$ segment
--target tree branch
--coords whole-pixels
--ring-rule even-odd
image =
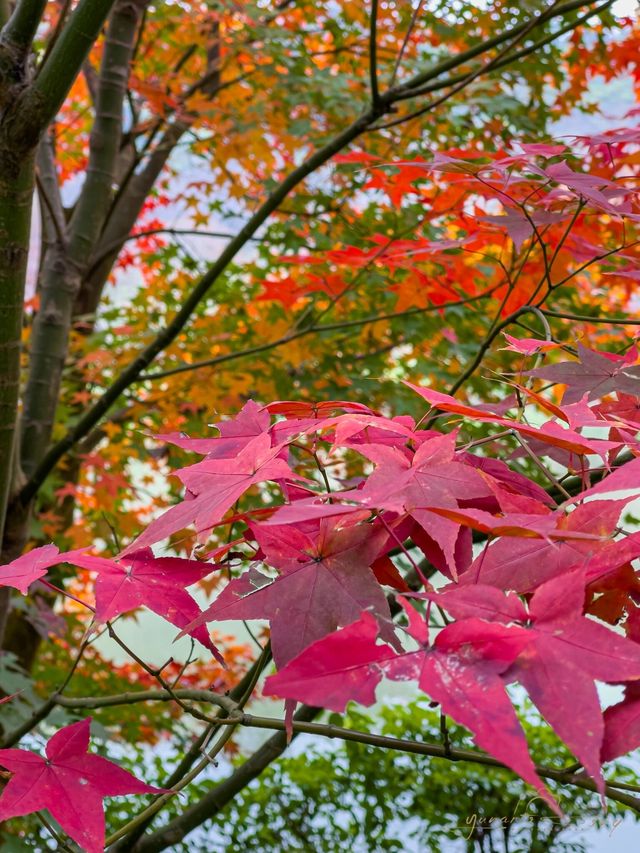
[[[394,84],[401,66],[402,60],[419,15],[421,11],[424,0],[418,0],[418,2],[412,13],[410,21],[401,46],[395,61],[389,84],[392,88]]]
[[[29,50],[46,6],[48,0],[17,0],[13,13],[0,34],[0,42],[3,46],[7,44],[16,47],[24,56]]]
[[[148,5],[149,0],[117,0],[111,16],[105,42],[99,76],[95,117],[89,142],[89,158],[84,186],[70,222],[70,255],[73,262],[79,265],[86,263],[103,226],[113,193],[117,160],[122,138],[123,108],[130,70],[130,65],[144,8]]]
[[[565,34],[571,32],[595,15],[611,7],[616,0],[607,0],[602,5],[586,13],[575,21],[569,23],[562,28],[529,46],[509,55],[496,59],[487,65],[467,74],[455,75],[444,80],[440,80],[406,92],[397,99],[402,100],[416,97],[446,88],[455,87],[446,97],[447,99],[453,93],[474,80],[480,74],[498,70],[525,58]],[[372,130],[382,130],[404,123],[420,116],[440,103],[442,99],[438,99],[413,112],[383,124],[375,126]]]
[[[130,235],[140,214],[143,205],[178,142],[189,126],[186,122],[179,121],[169,126],[150,155],[143,169],[139,172],[129,174],[121,184],[107,217],[103,232],[97,245],[94,249],[94,255],[89,264],[76,305],[75,315],[83,315],[95,313],[105,283],[122,246]]]
[[[66,245],[66,225],[55,163],[54,141],[51,134],[47,133],[41,140],[38,147],[36,158],[36,182],[43,207],[44,234],[46,243],[51,244],[58,241],[62,246]]]
[[[81,0],[70,17],[35,80],[13,104],[10,132],[13,143],[21,150],[29,150],[44,130],[56,116],[88,53],[100,33],[102,27],[116,0]]]
[[[41,304],[34,321],[30,348],[29,371],[24,394],[24,409],[22,419],[21,464],[27,476],[31,474],[49,446],[60,390],[63,368],[67,354],[74,304],[91,250],[100,233],[113,192],[116,165],[122,134],[123,105],[129,74],[129,67],[143,9],[149,0],[118,0],[111,15],[102,57],[95,117],[89,143],[89,161],[81,194],[61,245],[52,246],[46,257],[40,288]]]
[[[218,814],[230,800],[286,749],[285,721],[243,714],[238,718],[222,720],[221,724],[279,731],[225,780],[179,816],[151,835],[138,841],[130,850],[134,853],[157,853],[182,841],[191,831]],[[305,733],[327,738],[360,743],[376,747],[452,761],[469,763],[512,771],[498,760],[478,751],[379,735],[334,725],[312,722],[321,710],[303,705],[296,714],[292,725],[294,734]],[[538,765],[536,771],[540,777],[594,792],[598,790],[595,782],[586,776],[575,774],[566,769],[556,769]],[[612,783],[605,785],[605,794],[609,799],[623,804],[640,814],[640,798],[624,791]]]
[[[569,23],[554,33],[514,53],[509,54],[513,47],[529,33],[537,28],[550,17],[551,11],[544,13],[524,26],[517,28],[518,32],[504,48],[492,59],[466,74],[462,74],[411,90],[398,100],[403,100],[445,88],[452,87],[449,92],[437,99],[429,102],[421,108],[413,112],[372,128],[373,131],[387,129],[414,119],[435,108],[482,75],[514,63],[537,51],[542,47],[558,38],[562,35],[573,30],[582,23],[612,5],[615,0],[607,0],[602,5],[588,12],[576,21]]]
[[[12,160],[15,153],[0,146],[0,233],[2,237],[0,248],[0,543],[3,539],[8,503],[16,488],[16,476],[19,472],[15,457],[17,441],[17,418],[20,383],[20,362],[25,282],[29,243],[34,182],[34,156],[29,154],[22,158],[16,173]],[[0,596],[0,626],[4,627],[8,602],[8,592]]]
[[[488,755],[474,750],[462,749],[443,744],[430,744],[424,742],[373,734],[330,724],[293,721],[293,730],[299,733],[307,733],[333,739],[337,739],[415,754],[428,755],[433,757],[485,765],[510,770],[506,765]],[[535,771],[542,777],[594,791],[598,790],[595,782],[589,778],[572,772],[568,769],[556,769],[538,765]],[[282,731],[286,730],[286,721],[245,714],[233,721],[239,725],[254,728]],[[610,782],[606,784],[606,793],[608,797],[629,806],[640,813],[640,799],[636,797],[624,797],[620,800],[616,795],[616,790],[628,790],[640,794],[640,786],[627,785],[623,783]],[[222,724],[229,724],[231,720],[225,720]]]
[[[378,0],[371,0],[370,26],[369,45],[369,66],[370,78],[371,100],[372,106],[374,110],[378,108],[380,104],[380,96],[377,75],[377,29],[378,7]]]
[[[72,0],[58,0],[57,5],[59,6],[58,13],[58,18],[55,27],[48,40],[43,57],[40,62],[38,71],[44,66],[60,35],[67,19]]]
[[[176,844],[190,832],[206,820],[219,813],[236,795],[242,789],[261,774],[264,770],[283,753],[287,746],[287,737],[284,731],[279,731],[258,749],[229,777],[204,795],[199,801],[188,808],[177,818],[173,820],[156,832],[139,840],[133,847],[124,848],[133,853],[150,853],[163,850]],[[296,724],[309,722],[321,713],[321,709],[302,706],[294,716],[294,736],[299,733],[295,728]]]
[[[208,740],[220,728],[216,725],[207,727],[192,745],[178,765],[164,783],[164,787],[172,790],[184,784],[185,779],[194,778],[199,772],[197,767],[192,771],[192,767],[201,756]],[[259,657],[245,674],[241,680],[229,693],[229,698],[235,702],[238,710],[242,710],[250,698],[260,676],[271,660],[271,645],[269,641]],[[123,840],[113,848],[113,853],[128,853],[136,842],[144,833],[162,806],[162,797],[157,802],[136,817],[130,825],[122,828],[116,835]]]
[[[54,694],[54,700],[57,705],[72,709],[112,707],[117,706],[134,704],[142,702],[172,702],[177,698],[215,705],[231,714],[235,712],[237,705],[232,699],[225,695],[206,690],[185,688],[173,690],[156,690],[134,691],[109,696],[89,697],[70,697]]]
[[[233,239],[228,244],[208,272],[197,283],[174,318],[133,361],[95,404],[66,435],[63,439],[51,448],[38,465],[30,480],[21,491],[19,498],[24,504],[31,499],[52,469],[74,444],[94,427],[111,406],[166,346],[172,342],[189,320],[194,310],[239,251],[298,184],[359,135],[373,119],[373,113],[367,112],[340,134],[314,153],[303,163],[286,177]]]
[[[405,82],[388,91],[395,101],[413,97],[424,90],[417,91],[424,84],[494,48],[511,39],[516,38],[531,26],[530,20],[482,42],[467,50],[452,56],[416,75]],[[584,0],[573,0],[557,6],[553,4],[546,12],[541,13],[535,21],[536,27],[542,24],[567,14],[591,3]],[[552,35],[554,39],[560,34],[556,33]]]
[[[246,349],[183,365],[165,370],[142,374],[136,382],[158,380],[173,375],[198,369],[213,366],[274,349],[305,336],[361,327],[383,321],[399,319],[430,313],[437,313],[452,307],[458,307],[489,297],[495,288],[467,299],[410,309],[400,312],[392,312],[385,314],[369,316],[364,318],[326,324],[313,325],[295,332],[287,334],[278,339]]]
[[[570,320],[580,322],[586,322],[598,324],[602,323],[614,325],[623,325],[640,326],[640,319],[621,318],[619,317],[608,317],[581,315],[554,311],[548,309],[542,308],[540,310],[543,315],[551,317]]]

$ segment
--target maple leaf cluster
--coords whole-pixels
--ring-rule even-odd
[[[337,249],[279,257],[287,275],[265,281],[261,299],[279,300],[289,308],[320,290],[332,300],[354,290],[353,271],[360,275],[371,268],[388,272],[387,291],[396,295],[395,310],[462,303],[470,297],[489,297],[498,303],[503,317],[526,305],[540,305],[553,293],[570,282],[591,302],[594,276],[612,276],[601,296],[604,310],[615,310],[632,296],[631,282],[638,279],[637,241],[633,233],[640,214],[636,184],[636,149],[640,136],[638,127],[623,127],[606,133],[572,137],[568,143],[517,143],[493,152],[453,149],[435,153],[432,157],[388,162],[381,157],[358,151],[334,157],[334,162],[351,172],[358,167],[369,176],[361,188],[385,193],[393,211],[404,203],[419,211],[419,221],[410,237],[378,232],[367,237],[368,246],[345,245]],[[476,279],[469,265],[481,263],[482,275]]]
[[[507,686],[518,682],[603,793],[602,764],[640,745],[640,582],[632,562],[640,556],[640,532],[626,529],[621,518],[640,491],[640,367],[635,346],[623,354],[592,351],[579,344],[574,357],[520,372],[515,417],[465,402],[427,387],[406,384],[428,403],[427,422],[379,413],[362,404],[340,401],[315,404],[283,401],[262,407],[250,400],[235,417],[219,422],[215,438],[193,438],[173,432],[157,437],[203,458],[175,472],[185,487],[184,499],[156,518],[114,559],[79,550],[60,553],[54,544],[36,548],[0,569],[0,583],[24,592],[44,579],[49,568],[63,561],[93,574],[94,588],[93,628],[146,605],[223,662],[205,626],[229,620],[268,620],[277,673],[266,680],[264,694],[342,711],[350,701],[372,705],[381,679],[413,681],[449,716],[472,731],[477,745],[517,772],[557,809],[535,770]],[[195,528],[196,554],[228,523],[242,526],[242,536],[207,553],[203,559],[156,556],[152,550],[187,528]],[[234,575],[203,612],[186,589],[222,568]],[[32,754],[13,750],[0,753],[0,763],[17,774],[0,803],[7,817],[13,801],[8,793],[21,785],[19,757]],[[625,698],[603,713],[595,682],[625,684]],[[508,337],[509,348],[528,357],[545,350],[557,356],[545,341]],[[475,420],[499,431],[478,443],[463,441],[464,425]],[[548,477],[547,488],[522,472],[522,451]],[[535,389],[536,380],[563,389],[559,404]],[[24,801],[30,811],[50,802],[39,793]],[[238,501],[253,494],[253,506],[238,511]],[[67,830],[79,841],[78,828],[68,819]],[[88,850],[101,832],[96,821]]]
[[[81,510],[85,524],[69,524],[69,513],[41,512],[42,541],[63,539],[71,547],[85,546],[104,532],[103,505],[113,506],[121,538],[129,540],[163,500],[170,502],[177,489],[150,500],[144,488],[163,472],[167,447],[146,455],[148,481],[138,480],[135,502],[127,484],[126,465],[148,450],[148,432],[183,429],[195,435],[208,411],[233,412],[250,396],[267,401],[291,385],[303,398],[341,397],[350,385],[355,396],[366,386],[373,407],[401,405],[389,375],[408,370],[395,362],[398,344],[435,388],[456,382],[466,368],[473,341],[493,335],[492,321],[535,323],[535,308],[543,312],[553,327],[553,339],[537,343],[538,351],[548,351],[584,336],[586,346],[614,349],[628,337],[630,316],[636,308],[640,263],[638,236],[638,127],[632,126],[542,144],[513,140],[500,146],[450,147],[434,155],[428,145],[410,158],[389,162],[368,139],[369,150],[336,155],[327,170],[326,192],[346,210],[344,226],[307,216],[305,223],[272,221],[268,239],[247,262],[240,313],[236,285],[217,295],[215,323],[204,306],[186,331],[165,350],[159,370],[154,370],[123,417],[130,423],[142,423],[146,430],[122,429],[120,421],[105,423],[106,441],[94,452],[83,456],[79,482],[67,482],[55,495]],[[136,354],[147,329],[163,319],[168,304],[178,308],[193,281],[170,253],[129,306],[109,316],[112,327],[99,348],[78,358],[87,386],[114,378]],[[509,362],[498,347],[487,347],[483,367],[501,372]],[[492,394],[475,371],[468,388],[486,400]],[[143,268],[157,262],[152,250],[138,253]],[[216,383],[209,382],[211,368],[216,369]],[[380,383],[369,382],[367,376],[382,376]],[[262,358],[248,358],[255,346]],[[199,182],[191,190],[206,192]],[[79,392],[90,400],[88,387]]]

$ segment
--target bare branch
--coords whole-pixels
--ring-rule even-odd
[[[286,745],[285,721],[243,714],[240,718],[221,721],[223,725],[270,729],[279,731],[225,780],[161,829],[128,848],[133,853],[158,853],[178,843],[195,828],[218,814],[231,799],[266,767],[282,754]],[[505,765],[488,755],[476,751],[439,744],[420,742],[374,734],[333,725],[313,722],[320,710],[303,705],[296,714],[292,725],[295,734],[304,733],[389,749],[441,759],[509,770]],[[571,772],[572,768],[558,769],[539,766],[535,768],[539,776],[553,780],[561,784],[592,791],[598,791],[596,782],[584,775]],[[640,798],[624,791],[613,783],[605,785],[605,794],[609,799],[623,804],[640,814]],[[634,793],[640,793],[639,787]]]
[[[371,100],[374,110],[378,108],[380,104],[380,95],[378,86],[377,71],[377,29],[378,7],[378,0],[371,0],[370,28],[369,43],[369,61]]]

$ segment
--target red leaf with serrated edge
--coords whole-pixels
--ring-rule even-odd
[[[563,144],[553,143],[518,143],[519,145],[525,153],[536,156],[553,157],[568,151],[567,146]]]
[[[315,498],[299,500],[290,504],[286,504],[276,509],[269,519],[265,521],[263,526],[277,526],[288,525],[349,514],[353,514],[355,520],[363,520],[371,515],[370,510],[363,510],[360,506],[334,502],[329,504],[328,497],[319,496]]]
[[[0,566],[0,586],[10,586],[20,591],[23,595],[27,594],[29,588],[33,583],[46,575],[48,569],[61,562],[65,562],[67,555],[83,554],[86,549],[81,549],[71,552],[61,553],[56,545],[50,544],[33,549],[7,564]]]
[[[518,596],[512,593],[506,594],[494,587],[479,584],[466,587],[450,586],[437,593],[421,593],[420,596],[436,602],[457,619],[479,618],[488,621],[498,621],[507,624],[513,622],[525,622],[528,617],[526,608]]]
[[[250,399],[235,417],[212,424],[219,430],[219,437],[211,438],[192,438],[179,433],[159,434],[153,437],[158,441],[162,441],[173,444],[185,450],[205,455],[209,458],[234,458],[250,441],[269,430],[270,422],[270,417],[260,406]]]
[[[411,459],[396,448],[371,446],[362,451],[378,465],[361,489],[347,492],[342,495],[364,506],[409,514],[439,547],[453,576],[457,575],[455,552],[461,523],[437,518],[428,510],[434,505],[455,509],[459,508],[459,501],[490,497],[492,493],[476,469],[457,458],[455,451],[455,433],[434,437],[421,444]]]
[[[375,701],[375,690],[384,673],[394,680],[417,680],[421,689],[441,704],[443,711],[471,730],[478,745],[513,769],[534,786],[553,808],[559,810],[538,777],[528,752],[526,740],[500,676],[510,665],[529,640],[526,630],[472,620],[449,626],[439,634],[433,647],[397,655],[389,646],[376,644],[378,626],[371,614],[363,613],[359,621],[316,642],[265,682],[264,693],[298,700],[343,713],[350,699],[369,706]],[[414,639],[423,646],[427,636],[425,623],[406,605]]]
[[[606,454],[620,445],[621,443],[587,438],[572,430],[563,428],[551,420],[538,428],[527,424],[498,416],[463,403],[448,395],[406,382],[405,384],[429,402],[434,408],[473,419],[479,422],[489,422],[510,429],[528,438],[535,439],[550,445],[561,448],[578,455],[599,454],[606,462]]]
[[[517,338],[505,333],[503,334],[509,345],[501,349],[512,351],[525,355],[532,355],[561,347],[561,345],[552,341],[529,338]]]
[[[588,540],[592,542],[602,540],[598,535],[575,530],[563,529],[557,526],[558,522],[562,517],[552,513],[542,514],[509,513],[499,516],[495,516],[481,510],[465,509],[452,509],[436,507],[430,507],[429,511],[435,514],[468,526],[478,531],[496,536],[545,539],[546,540],[568,540],[573,539]]]
[[[522,494],[516,493],[502,486],[500,482],[496,482],[493,478],[488,478],[488,484],[495,496],[498,506],[499,511],[504,515],[517,514],[523,515],[544,516],[548,515],[549,511],[547,504]]]
[[[98,577],[95,585],[96,617],[97,622],[107,622],[126,612],[145,606],[180,629],[185,629],[201,612],[196,602],[185,588],[197,583],[217,568],[213,564],[172,557],[158,558],[147,548],[117,560],[89,555],[71,557],[67,554],[60,555],[65,561],[97,573]],[[224,658],[212,641],[204,625],[187,632],[202,644],[224,665]]]
[[[568,404],[578,402],[587,393],[590,400],[601,397],[614,391],[619,391],[636,395],[640,394],[640,365],[632,366],[623,360],[613,362],[605,354],[590,350],[578,344],[579,361],[563,362],[527,371],[525,375],[540,378],[567,386],[563,398],[563,403]]]
[[[372,415],[376,414],[369,407],[363,404],[346,401],[330,401],[315,403],[300,401],[276,401],[264,407],[266,411],[272,414],[280,414],[287,418],[327,418],[338,409],[350,412]]]
[[[543,488],[520,473],[511,469],[501,460],[488,457],[475,457],[470,452],[458,453],[468,464],[482,472],[490,475],[491,480],[487,481],[490,488],[495,490],[495,484],[490,481],[496,481],[510,491],[518,495],[522,495],[542,504],[553,505],[554,501]]]
[[[640,678],[640,645],[621,636],[598,622],[584,617],[585,575],[584,570],[577,570],[547,582],[538,589],[530,602],[528,615],[517,600],[498,591],[490,592],[487,587],[451,588],[440,594],[424,594],[436,600],[452,614],[467,620],[454,625],[467,625],[471,614],[506,622],[526,622],[529,627],[523,629],[529,638],[516,655],[510,668],[502,673],[506,680],[520,682],[547,721],[577,757],[602,791],[603,785],[600,769],[600,752],[604,728],[599,699],[594,680],[613,682]],[[477,593],[477,611],[474,610],[474,589]]]
[[[618,419],[624,423],[631,424],[640,430],[640,396],[634,396],[621,393],[617,393],[617,399],[605,401],[592,408],[592,412],[605,419],[611,421],[617,421]]]
[[[582,569],[547,582],[533,596],[529,609],[532,622],[533,643],[518,658],[508,675],[522,684],[544,717],[596,781],[602,793],[603,785],[600,769],[600,754],[604,728],[598,695],[593,681],[614,682],[640,678],[640,645],[617,634],[603,625],[583,616],[585,578]]]
[[[341,525],[332,519],[318,522],[313,533],[290,526],[254,526],[253,532],[267,564],[281,572],[272,582],[262,573],[252,570],[231,581],[210,607],[188,626],[186,631],[206,622],[234,619],[269,619],[274,659],[280,667],[313,642],[327,635],[339,626],[349,624],[364,610],[369,608],[383,619],[390,619],[389,607],[383,592],[370,567],[387,539],[386,530],[366,524],[353,524],[344,518]]]
[[[468,571],[460,576],[460,585],[481,583],[519,592],[530,592],[543,583],[574,568],[588,565],[591,558],[596,559],[600,548],[609,543],[599,543],[590,539],[570,538],[563,542],[511,537],[499,539],[484,549],[475,559]],[[558,522],[557,527],[566,529],[568,533],[583,533],[602,538],[612,535],[627,501],[595,501],[582,504]]]
[[[526,740],[501,676],[529,643],[528,631],[517,626],[509,627],[476,619],[469,619],[445,627],[438,635],[432,648],[406,654],[382,665],[386,674],[393,679],[416,679],[421,689],[441,706],[443,712],[471,731],[478,746],[511,768],[536,789],[551,807],[559,813],[557,805],[538,777],[528,751]]]
[[[91,717],[63,728],[51,737],[46,746],[46,759],[35,753],[20,749],[0,749],[0,764],[13,774],[0,796],[0,817],[2,821],[47,809],[68,835],[87,853],[102,853],[105,841],[105,825],[102,798],[132,794],[162,793],[162,790],[144,783],[114,763],[100,756],[88,752]]]
[[[366,706],[372,705],[375,700],[375,690],[382,677],[381,663],[392,659],[395,653],[389,645],[377,645],[378,624],[371,614],[363,612],[360,619],[314,643],[280,670],[277,674],[266,679],[262,694],[300,700],[314,706],[324,707],[339,713],[344,711],[349,701],[354,701]]]
[[[278,447],[272,448],[270,437],[265,434],[252,439],[235,458],[206,460],[175,472],[182,481],[192,497],[172,507],[154,521],[123,551],[121,556],[125,556],[162,540],[193,523],[195,524],[199,540],[205,541],[210,530],[251,486],[264,481],[296,477],[284,460],[279,458],[282,448]]]
[[[389,419],[376,416],[369,416],[350,414],[334,419],[335,429],[334,446],[348,446],[357,449],[368,444],[379,444],[402,447],[406,445],[408,441],[415,441],[422,438],[428,438],[428,434],[419,435],[414,432],[414,423],[412,418],[399,418]]]
[[[604,716],[604,731],[601,755],[602,762],[609,762],[638,748],[640,744],[640,688],[635,687],[633,692],[627,694],[623,700],[607,709]]]
[[[441,549],[417,523],[412,527],[411,538],[414,544],[419,548],[430,564],[448,578],[453,578],[452,573]],[[462,527],[459,532],[454,551],[454,559],[459,575],[470,568],[473,555],[471,530],[466,527]]]

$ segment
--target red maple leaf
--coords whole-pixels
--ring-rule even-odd
[[[429,511],[441,517],[448,519],[493,536],[543,539],[547,541],[556,540],[586,540],[592,543],[601,539],[600,535],[577,530],[563,529],[560,525],[565,517],[558,513],[523,513],[518,512],[493,515],[482,510],[466,509],[454,509],[431,507]]]
[[[306,702],[314,706],[324,707],[339,713],[343,713],[349,701],[355,701],[367,707],[375,702],[375,689],[382,677],[381,663],[392,660],[396,654],[390,646],[375,644],[379,628],[376,620],[372,614],[364,612],[358,620],[314,643],[292,660],[276,674],[267,678],[263,690],[263,695],[274,695]]]
[[[162,790],[142,782],[112,762],[100,756],[88,753],[91,717],[60,730],[48,740],[45,750],[46,758],[32,752],[20,749],[0,749],[0,764],[13,773],[0,798],[0,821],[47,809],[66,833],[88,853],[103,853],[105,838],[105,825],[102,798],[130,794],[162,793]]]
[[[207,459],[175,472],[188,489],[188,498],[175,505],[154,521],[122,552],[123,556],[149,546],[194,523],[200,541],[206,541],[210,530],[252,485],[265,481],[296,477],[284,460],[279,457],[282,447],[272,447],[269,435],[261,434],[247,443],[234,458]]]
[[[231,458],[235,457],[255,438],[267,432],[270,424],[269,414],[253,401],[249,400],[235,417],[212,424],[219,430],[219,436],[212,438],[194,438],[178,433],[159,434],[154,436],[156,440],[173,444],[185,450],[205,455],[210,459]]]
[[[390,618],[389,607],[384,594],[371,568],[387,539],[386,530],[367,524],[354,524],[344,517],[340,520],[322,519],[301,529],[290,526],[254,526],[253,531],[266,563],[281,573],[272,581],[254,568],[229,583],[213,604],[190,625],[188,629],[207,621],[237,619],[269,619],[274,659],[278,665],[283,665],[309,645],[342,625],[349,624],[369,607],[377,616]]]
[[[471,619],[448,626],[439,633],[433,645],[429,648],[427,625],[414,609],[404,602],[409,620],[409,631],[419,649],[398,655],[389,646],[376,644],[377,624],[370,614],[364,613],[359,621],[315,643],[276,674],[267,679],[263,692],[267,695],[277,695],[342,712],[351,699],[370,706],[375,700],[375,689],[384,673],[394,680],[416,679],[421,689],[441,705],[443,712],[471,730],[478,745],[513,769],[537,789],[552,807],[558,808],[538,777],[528,751],[525,737],[501,678],[528,641],[527,630]]]
[[[619,635],[603,625],[583,615],[585,598],[585,571],[580,569],[552,579],[539,587],[530,601],[528,613],[519,612],[514,598],[506,599],[501,607],[498,596],[486,588],[475,587],[475,593],[482,606],[480,614],[484,620],[493,609],[492,619],[505,622],[526,621],[529,640],[521,647],[508,670],[503,671],[504,680],[521,682],[548,723],[573,752],[603,792],[603,782],[600,769],[600,754],[604,730],[602,711],[594,681],[613,682],[640,679],[640,645]],[[452,616],[463,619],[465,625],[473,608],[473,597],[468,590],[450,589],[442,603]]]
[[[455,510],[459,508],[459,501],[489,497],[491,493],[484,478],[474,468],[458,459],[455,450],[456,433],[451,433],[424,441],[411,458],[396,448],[369,445],[360,451],[378,464],[376,469],[368,478],[362,489],[346,492],[342,496],[367,507],[408,513],[439,547],[453,576],[457,576],[455,550],[461,526],[459,522],[436,516],[429,511],[432,506]]]
[[[0,586],[11,586],[19,590],[25,596],[31,584],[46,575],[49,568],[61,562],[66,562],[69,555],[84,554],[84,549],[70,552],[61,553],[55,545],[50,544],[33,549],[8,563],[0,567]]]
[[[436,409],[471,418],[479,422],[491,422],[518,432],[529,439],[538,440],[553,447],[561,448],[579,456],[597,454],[604,458],[609,451],[619,447],[620,443],[603,440],[587,438],[572,430],[563,428],[553,421],[549,421],[538,427],[502,417],[461,402],[449,395],[405,382],[405,384],[425,399]]]
[[[117,560],[84,554],[79,556],[59,555],[65,561],[97,573],[98,577],[95,585],[96,621],[107,622],[126,612],[145,606],[182,630],[202,612],[186,588],[203,579],[216,568],[213,564],[172,557],[156,558],[150,549],[144,549]],[[187,632],[201,643],[224,665],[224,658],[211,640],[205,627],[202,625]]]
[[[600,398],[614,391],[637,395],[640,381],[640,365],[633,366],[625,359],[613,360],[605,354],[590,350],[579,344],[578,347],[579,361],[563,362],[528,371],[525,375],[544,379],[567,386],[563,398],[563,403],[568,404],[579,402],[585,394],[591,399]]]
[[[546,581],[579,566],[589,566],[591,557],[597,559],[599,543],[592,538],[572,537],[577,534],[588,534],[592,537],[605,537],[611,535],[616,527],[621,513],[627,502],[623,501],[594,501],[579,505],[574,511],[563,517],[556,514],[556,529],[567,531],[567,539],[561,542],[541,539],[532,539],[509,537],[499,539],[485,549],[477,556],[468,570],[460,578],[460,585],[480,583],[518,592],[529,592]],[[617,566],[628,560],[621,556]],[[617,555],[611,554],[614,563]]]

